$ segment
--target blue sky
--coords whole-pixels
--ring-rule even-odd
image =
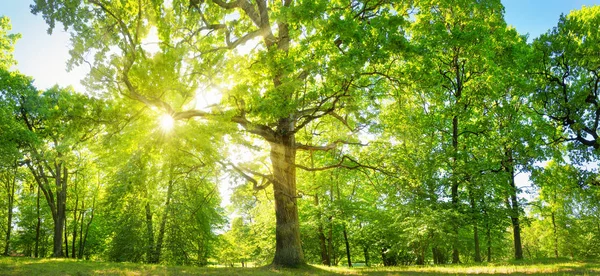
[[[57,83],[62,86],[73,85],[77,91],[84,91],[80,81],[89,71],[85,68],[77,68],[72,72],[66,72],[66,62],[69,56],[68,51],[69,37],[59,25],[51,36],[46,33],[47,27],[41,16],[35,16],[30,13],[30,1],[18,0],[0,0],[0,15],[6,15],[12,20],[13,32],[21,33],[22,37],[15,47],[15,57],[18,62],[17,68],[26,75],[34,77],[36,86],[41,89],[47,88]],[[528,33],[531,40],[556,25],[561,13],[567,13],[571,10],[580,8],[584,5],[590,6],[596,4],[600,4],[600,0],[501,0],[505,7],[505,17],[508,24],[513,26],[522,34]]]
[[[559,18],[562,13],[567,14],[572,10],[580,9],[583,6],[591,6],[600,4],[600,0],[501,0],[505,8],[505,19],[508,24],[513,26],[522,34],[529,34],[530,41],[551,28],[557,25]]]
[[[34,78],[36,87],[43,89],[50,87],[56,84],[63,86],[73,85],[79,92],[85,90],[79,81],[88,73],[82,68],[77,69],[70,73],[66,72],[66,62],[69,57],[69,35],[61,29],[57,29],[51,36],[46,33],[47,26],[44,20],[39,16],[31,15],[29,6],[33,1],[15,0],[0,0],[0,15],[8,16],[11,20],[14,33],[21,33],[22,37],[16,44],[14,53],[15,57],[18,62],[17,69],[24,74]]]

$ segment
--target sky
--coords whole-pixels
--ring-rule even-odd
[[[14,56],[18,63],[16,67],[21,73],[33,77],[35,86],[40,89],[45,89],[57,84],[61,86],[72,86],[78,91],[86,91],[80,82],[90,70],[84,67],[79,67],[70,72],[66,72],[66,64],[69,57],[69,36],[58,23],[51,36],[47,32],[47,25],[41,17],[31,14],[29,6],[33,1],[19,0],[0,0],[0,15],[8,16],[11,20],[13,28],[12,33],[20,33],[22,37],[15,46]],[[520,34],[529,34],[529,41],[557,25],[558,20],[561,14],[566,14],[573,9],[579,9],[584,6],[600,5],[600,0],[501,0],[505,7],[505,19],[508,24],[516,28]],[[527,187],[529,174],[519,174],[517,180],[521,187]],[[221,192],[224,197],[224,206],[228,203],[229,190],[222,186]]]

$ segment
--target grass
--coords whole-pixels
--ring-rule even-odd
[[[474,265],[448,265],[360,268],[330,267],[314,265],[309,265],[296,269],[276,269],[272,267],[248,268],[207,268],[180,266],[150,265],[146,264],[100,262],[65,259],[39,259],[20,257],[0,257],[0,275],[71,275],[75,276],[84,275],[125,275],[129,276],[148,275],[465,275],[469,274],[488,275],[496,274],[525,275],[600,275],[600,262],[596,260],[579,261],[563,260],[546,260],[511,262]]]

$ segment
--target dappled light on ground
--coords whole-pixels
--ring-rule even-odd
[[[546,260],[508,263],[469,265],[414,266],[360,268],[332,267],[317,265],[309,265],[295,269],[277,269],[270,266],[254,268],[212,268],[181,266],[151,265],[145,264],[80,261],[69,259],[37,259],[21,257],[15,258],[1,257],[0,262],[0,275],[125,275],[129,276],[146,275],[468,275],[472,274],[483,275],[524,275],[598,275],[600,271],[600,262],[596,260],[580,261],[561,260],[555,261]]]

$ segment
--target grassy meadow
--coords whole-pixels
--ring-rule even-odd
[[[600,261],[594,260],[581,261],[561,260],[547,260],[495,263],[476,265],[407,266],[395,267],[354,268],[311,265],[296,269],[276,269],[272,267],[246,268],[205,268],[185,266],[176,266],[86,261],[67,259],[38,259],[22,257],[0,257],[0,275],[125,275],[129,276],[146,275],[468,275],[472,274],[483,275],[502,274],[507,275],[600,275]]]

